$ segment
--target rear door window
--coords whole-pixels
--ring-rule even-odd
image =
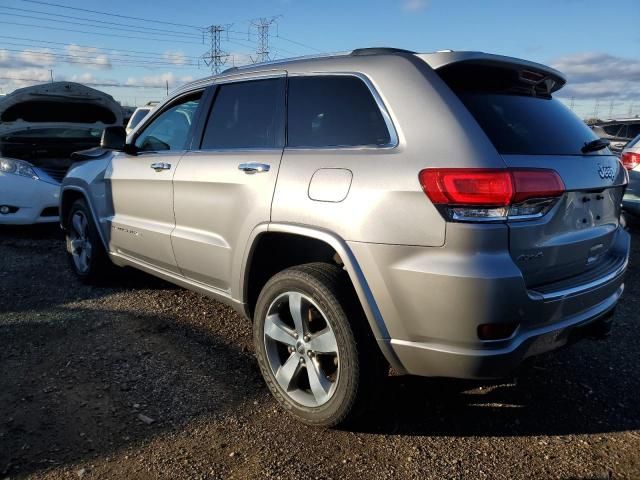
[[[354,76],[340,75],[327,75],[323,76],[305,76],[289,78],[288,97],[288,120],[287,147],[344,147],[367,146],[384,146],[390,144],[390,133],[379,107],[370,90],[362,80]]]
[[[281,148],[284,144],[284,100],[285,82],[284,78],[272,78],[274,79],[253,80],[223,84],[218,87],[212,108],[205,129],[201,149],[228,149]]]

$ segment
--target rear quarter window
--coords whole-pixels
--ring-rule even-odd
[[[289,78],[288,100],[288,127],[287,146],[292,147],[343,147],[366,146],[386,146],[391,142],[390,133],[379,107],[370,90],[363,80],[354,76],[340,75],[326,75],[324,76],[293,77]]]

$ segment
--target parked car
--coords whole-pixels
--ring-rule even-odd
[[[143,119],[144,119],[157,103],[158,102],[150,102],[146,105],[141,107],[136,108],[136,109],[131,116],[126,126],[126,132],[128,136],[141,121]]]
[[[623,199],[623,208],[628,212],[636,216],[640,216],[640,134],[625,146],[620,157],[623,165],[628,172],[629,178],[629,183]]]
[[[105,126],[122,124],[121,108],[109,95],[76,83],[57,82],[19,89],[0,99],[0,224],[27,224],[53,222],[59,221],[58,211],[60,182],[71,165],[70,154],[75,151],[97,146]]]
[[[79,154],[86,160],[72,167],[62,185],[61,208],[71,269],[85,282],[101,281],[111,265],[132,266],[232,305],[253,322],[256,356],[267,385],[284,408],[306,424],[333,426],[362,411],[391,365],[400,374],[465,378],[506,377],[527,357],[552,350],[590,333],[605,334],[622,291],[631,240],[618,221],[626,176],[620,162],[597,136],[552,94],[566,83],[561,73],[549,67],[519,59],[476,52],[415,53],[396,49],[360,49],[347,54],[282,61],[239,68],[184,86],[155,109],[126,141],[124,129],[106,128],[101,149]]]
[[[627,143],[638,135],[640,135],[640,118],[636,118],[613,120],[593,125],[592,128],[599,137],[610,142],[610,148],[612,152],[619,156]]]

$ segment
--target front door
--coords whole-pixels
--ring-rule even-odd
[[[188,152],[181,160],[174,177],[174,207],[176,227],[172,235],[172,243],[178,265],[185,277],[230,293],[233,264],[245,253],[246,241],[256,226],[270,220],[271,204],[284,143],[285,72],[279,76],[227,82],[213,87],[214,100],[208,116],[200,149]]]
[[[170,236],[175,224],[173,209],[173,196],[172,179],[181,157],[185,154],[193,122],[202,92],[195,92],[179,98],[165,107],[147,121],[134,140],[135,154],[116,153],[105,175],[107,200],[111,203],[112,210],[110,220],[110,251],[175,273],[179,272],[172,249]]]

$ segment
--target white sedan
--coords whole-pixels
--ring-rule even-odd
[[[98,146],[103,128],[112,125],[122,125],[122,108],[111,96],[83,85],[69,82],[58,82],[19,89],[0,99],[0,224],[26,224],[55,222],[59,219],[58,206],[60,183],[72,164],[71,155],[74,151],[86,150]]]

